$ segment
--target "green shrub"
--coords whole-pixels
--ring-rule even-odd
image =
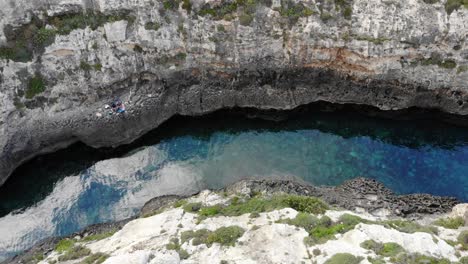
[[[176,60],[185,60],[187,56],[187,54],[182,52],[180,52],[176,54],[175,57]]]
[[[167,10],[174,10],[178,8],[179,1],[171,0],[167,0],[163,2],[163,7]]]
[[[402,220],[387,220],[389,221],[384,221],[379,224],[381,224],[388,228],[392,228],[397,230],[401,232],[410,233],[420,232],[424,232],[437,235],[438,231],[439,230],[435,227],[431,226],[422,226],[415,222]]]
[[[320,214],[325,212],[328,207],[325,203],[318,199],[313,197],[309,197],[292,195],[276,195],[269,198],[259,197],[255,197],[241,202],[238,198],[233,198],[228,206],[217,205],[208,207],[199,208],[198,210],[201,219],[212,216],[222,215],[227,216],[237,216],[250,213],[251,215],[255,216],[259,213],[266,212],[289,207],[301,212]]]
[[[369,257],[367,257],[367,260],[372,264],[386,264],[386,261],[382,258],[384,257],[380,257],[380,256],[375,258]]]
[[[449,260],[445,259],[440,259],[416,253],[411,254],[409,253],[402,253],[404,254],[399,254],[395,257],[390,258],[391,263],[400,264],[448,264],[452,263]]]
[[[363,242],[360,245],[362,248],[374,251],[375,252],[380,252],[382,250],[383,246],[382,244],[377,242],[373,240],[367,240]]]
[[[181,238],[182,244],[192,239],[192,245],[196,246],[201,244],[205,244],[210,247],[214,243],[218,243],[225,246],[233,246],[237,240],[239,238],[243,235],[244,231],[243,229],[237,226],[229,226],[227,227],[222,227],[214,231],[210,231],[206,229],[202,229],[195,231],[189,230],[191,231],[186,231],[181,233]]]
[[[75,240],[66,238],[59,241],[55,247],[55,251],[62,253],[69,250],[74,246],[75,242]]]
[[[379,252],[375,252],[379,255],[381,255],[385,257],[392,257],[397,255],[405,251],[399,244],[395,243],[384,243],[382,248]]]
[[[64,255],[59,256],[58,260],[61,261],[67,261],[81,258],[87,256],[91,254],[91,252],[88,248],[80,246],[74,246],[63,254]]]
[[[220,32],[225,32],[225,28],[224,25],[220,25],[222,24],[218,25],[217,26],[217,30]]]
[[[457,72],[458,74],[461,73],[468,71],[468,65],[462,65],[464,66],[460,66],[457,68]]]
[[[102,69],[102,64],[100,63],[96,63],[98,64],[94,64],[93,67],[95,71],[101,71]]]
[[[82,261],[78,264],[100,264],[104,262],[108,257],[109,259],[109,255],[102,253],[99,252],[91,255],[87,257]]]
[[[227,246],[234,246],[234,245],[238,238],[239,238],[243,235],[245,231],[241,227],[237,226],[231,226],[227,227],[222,227],[209,234],[207,238],[207,244],[219,243],[219,244]]]
[[[439,67],[449,69],[453,69],[457,67],[457,65],[455,61],[450,59],[446,60],[445,60],[438,64]]]
[[[361,257],[357,257],[351,254],[347,253],[339,253],[332,256],[332,257],[325,262],[325,264],[358,264],[364,259]]]
[[[173,206],[175,207],[173,208],[178,208],[183,206],[183,205],[187,204],[187,200],[183,199],[179,199],[181,200],[176,201]]]
[[[208,236],[208,235],[212,232],[206,229],[199,229],[201,230],[193,231],[191,230],[182,232],[181,235],[181,242],[184,243],[190,240],[192,240],[192,245],[196,246],[202,244],[206,244],[206,243]]]
[[[253,18],[250,14],[248,14],[244,13],[239,16],[239,23],[243,26],[250,26],[251,22],[252,24]]]
[[[157,22],[147,22],[145,25],[145,29],[148,30],[152,30],[156,31],[160,29],[159,28],[162,26]]]
[[[28,87],[26,91],[25,92],[25,96],[27,99],[31,99],[38,94],[39,94],[45,91],[45,84],[43,79],[41,75],[36,75],[30,79],[28,83]]]
[[[188,253],[188,252],[181,248],[181,246],[178,238],[172,238],[170,243],[166,245],[166,249],[169,250],[175,250],[179,255],[180,259],[186,259],[190,257],[190,256]]]
[[[296,226],[304,228],[305,230],[309,230],[318,225],[319,221],[320,220],[316,217],[312,215],[305,213],[299,212],[294,219],[287,219],[278,221],[278,222]]]
[[[343,214],[336,223],[333,223],[329,217],[325,216],[322,217],[317,225],[308,231],[310,235],[306,242],[311,245],[324,243],[329,240],[334,238],[336,234],[340,233],[344,233],[348,231],[353,229],[357,224],[362,223],[369,222],[356,216],[348,214]]]
[[[459,9],[459,8],[463,6],[464,8],[468,8],[468,0],[447,0],[446,4],[445,2],[445,7],[446,11],[449,15],[454,11]]]
[[[468,264],[468,256],[467,256],[460,258],[459,261],[460,264]]]
[[[196,203],[189,203],[184,205],[183,208],[185,212],[197,212],[202,208],[202,204],[198,202]]]
[[[92,68],[92,66],[88,63],[87,62],[82,60],[81,62],[80,60],[80,69],[82,69],[84,71],[90,71]]]
[[[198,214],[203,217],[209,217],[217,215],[221,212],[222,209],[220,205],[215,205],[213,206],[207,207],[203,207],[199,210]]]
[[[462,245],[462,249],[464,250],[468,250],[468,231],[466,230],[464,231],[462,231],[457,238],[458,242]]]
[[[182,249],[181,249],[178,251],[179,257],[181,260],[187,259],[191,256],[190,255],[186,250]]]
[[[334,0],[335,4],[335,5],[341,12],[341,13],[345,19],[351,19],[352,11],[352,1],[348,0]]]
[[[182,8],[186,10],[188,12],[186,13],[191,13],[192,5],[190,1],[191,0],[183,0],[182,4]]]
[[[117,229],[113,229],[113,230],[106,232],[98,234],[90,235],[82,239],[83,242],[96,241],[104,239],[109,237],[113,235],[117,232]]]
[[[464,219],[461,217],[457,217],[453,218],[444,218],[438,219],[432,223],[435,225],[441,226],[450,229],[457,229],[462,226],[464,225]]]
[[[52,29],[40,28],[37,32],[34,38],[34,41],[35,45],[40,47],[42,46],[49,45],[54,42],[56,33],[56,31]]]
[[[282,198],[283,200],[284,198],[284,203],[289,207],[296,210],[296,211],[309,213],[316,214],[323,214],[328,208],[328,207],[324,202],[317,198],[313,197],[293,195],[288,195]]]

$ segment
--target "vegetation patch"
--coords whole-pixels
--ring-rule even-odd
[[[462,245],[462,250],[468,250],[468,231],[466,230],[462,232],[461,232],[457,238],[458,242]]]
[[[33,17],[30,23],[17,28],[6,27],[9,33],[7,37],[7,45],[0,48],[0,58],[5,59],[9,59],[20,62],[26,62],[32,60],[35,53],[42,53],[45,47],[53,43],[55,39],[56,35],[67,35],[72,31],[76,29],[82,29],[89,27],[94,30],[106,23],[122,20],[126,20],[133,24],[135,16],[130,16],[127,12],[109,15],[105,15],[95,11],[85,10],[82,12],[57,16],[49,16],[43,19],[37,17]]]
[[[352,0],[334,0],[336,8],[339,10],[345,19],[350,20],[352,15]]]
[[[453,69],[457,67],[457,66],[456,62],[452,59],[444,59],[439,55],[433,54],[430,58],[424,59],[422,59],[418,61],[421,65],[426,66],[432,65],[436,65],[442,68],[449,69]]]
[[[182,249],[178,238],[172,238],[170,243],[166,245],[166,249],[169,250],[174,250],[178,253],[181,260],[189,258],[190,256],[188,252],[186,250]]]
[[[392,228],[397,230],[401,232],[407,233],[424,232],[437,235],[438,231],[437,227],[429,226],[423,226],[417,223],[412,221],[398,220],[387,220],[389,221],[384,221],[379,223],[388,228]]]
[[[321,244],[331,239],[334,239],[335,235],[341,233],[341,234],[353,229],[357,224],[362,223],[367,223],[368,221],[356,216],[348,214],[343,214],[336,223],[332,222],[330,218],[326,216],[322,217],[316,226],[309,230],[309,237],[304,241],[308,244]]]
[[[117,231],[117,229],[113,229],[110,231],[98,234],[90,235],[82,239],[83,242],[96,241],[104,239],[110,237],[116,233]]]
[[[72,239],[70,239],[66,238],[68,239],[63,239],[59,241],[55,247],[55,251],[62,253],[70,250],[74,245],[76,241]]]
[[[468,256],[467,256],[460,258],[459,261],[460,264],[468,264]]]
[[[27,89],[25,92],[25,96],[27,99],[31,99],[38,94],[39,94],[45,91],[45,83],[41,75],[37,74],[29,80]]]
[[[462,226],[464,225],[464,219],[461,217],[456,217],[452,218],[440,218],[433,222],[434,225],[441,226],[445,228],[452,229],[457,229]]]
[[[101,71],[102,67],[102,64],[100,63],[94,64],[90,64],[85,61],[81,60],[83,61],[80,61],[80,69],[86,72],[88,72],[92,70],[99,71]]]
[[[199,202],[195,203],[188,203],[183,206],[184,211],[187,212],[197,212],[202,208],[202,204]]]
[[[91,254],[91,252],[88,248],[81,246],[75,246],[70,249],[64,252],[66,253],[60,256],[59,256],[58,260],[61,261],[67,261],[72,260],[79,259],[83,257],[87,256]]]
[[[145,29],[148,30],[152,30],[156,31],[159,30],[160,26],[161,27],[160,23],[156,22],[147,22],[145,25]]]
[[[186,212],[198,212],[201,220],[207,217],[220,216],[238,216],[243,214],[267,212],[275,210],[289,207],[301,212],[316,214],[322,214],[329,208],[326,204],[318,198],[312,197],[292,195],[275,195],[271,197],[255,197],[240,202],[239,199],[232,199],[230,204],[226,206],[222,205],[218,205],[203,207],[200,203],[192,204],[188,204],[183,207]]]
[[[332,257],[325,262],[325,264],[345,264],[343,263],[350,264],[358,264],[365,258],[361,257],[357,257],[351,254],[347,253],[339,253],[332,256]]]
[[[363,242],[362,241],[361,246],[363,248],[374,251],[376,254],[385,257],[393,257],[405,251],[399,244],[395,243],[379,243],[373,240],[367,240]]]
[[[457,10],[461,7],[467,8],[468,10],[468,0],[447,0],[447,1],[445,4],[445,8],[446,12],[450,15],[453,11]]]
[[[380,256],[375,258],[369,257],[367,257],[367,260],[372,264],[386,264],[386,262],[383,257]]]
[[[399,254],[395,257],[390,258],[391,263],[400,264],[423,264],[421,263],[428,264],[450,264],[451,262],[447,259],[440,259],[416,253],[411,254],[409,253],[401,253],[403,254]]]
[[[173,207],[176,208],[182,207],[184,205],[188,203],[187,200],[183,199],[179,199],[181,200],[176,200],[178,201],[174,202]]]
[[[459,66],[457,69],[457,74],[462,73],[468,71],[468,65],[462,65],[464,66]]]
[[[209,247],[214,243],[218,243],[224,246],[234,246],[237,240],[244,234],[245,230],[238,226],[229,226],[227,227],[222,227],[214,231],[210,231],[206,229],[203,229],[195,231],[186,231],[181,234],[181,239],[182,243],[192,240],[192,245],[197,246],[195,245],[205,244]]]
[[[82,261],[81,260],[80,264],[100,264],[104,262],[108,257],[109,259],[109,255],[102,253],[99,252],[91,255],[87,257]]]
[[[287,1],[281,1],[281,7],[278,11],[279,11],[282,17],[288,18],[291,23],[293,24],[297,22],[300,17],[307,17],[313,15],[315,12],[310,8],[299,2],[299,3],[294,2],[294,1],[289,0]]]

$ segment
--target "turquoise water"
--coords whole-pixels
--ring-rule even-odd
[[[0,191],[0,259],[21,251],[43,238],[54,235],[67,235],[90,224],[127,218],[135,214],[146,201],[156,196],[166,194],[190,194],[205,188],[218,188],[243,178],[262,177],[297,177],[316,185],[336,185],[354,177],[363,176],[377,179],[398,193],[424,192],[439,195],[451,195],[468,202],[468,134],[465,129],[437,123],[433,121],[394,121],[342,113],[311,113],[283,122],[272,122],[221,116],[197,119],[179,119],[171,122],[129,148],[121,149],[117,152],[107,151],[96,152],[80,146],[38,159],[21,168]]]

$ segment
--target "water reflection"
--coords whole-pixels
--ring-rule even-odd
[[[463,200],[468,200],[468,178],[464,175],[468,168],[467,134],[464,129],[434,123],[430,121],[402,122],[376,119],[342,113],[314,113],[284,122],[278,123],[238,118],[183,119],[181,123],[175,123],[148,135],[134,145],[114,151],[95,152],[78,145],[78,150],[70,150],[34,161],[17,172],[0,191],[0,259],[26,248],[41,239],[53,235],[65,235],[91,224],[121,219],[134,215],[146,201],[158,195],[171,194],[189,194],[205,188],[217,188],[246,177],[277,177],[296,176],[314,184],[325,185],[337,185],[345,180],[361,175],[378,179],[394,190],[401,193],[425,192],[442,195],[453,195]]]

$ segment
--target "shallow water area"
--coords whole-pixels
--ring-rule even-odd
[[[90,224],[123,219],[136,214],[144,203],[153,197],[166,194],[190,194],[206,188],[219,188],[243,178],[286,177],[296,177],[315,185],[337,185],[348,179],[360,176],[375,178],[397,193],[425,193],[454,196],[468,202],[468,136],[467,129],[435,122],[431,120],[399,121],[366,117],[357,114],[312,112],[279,122],[256,120],[240,117],[219,115],[200,118],[176,118],[150,134],[130,148],[113,153],[108,151],[98,152],[79,147],[36,159],[19,169],[0,191],[0,260],[27,248],[45,237],[66,235],[81,229]]]

